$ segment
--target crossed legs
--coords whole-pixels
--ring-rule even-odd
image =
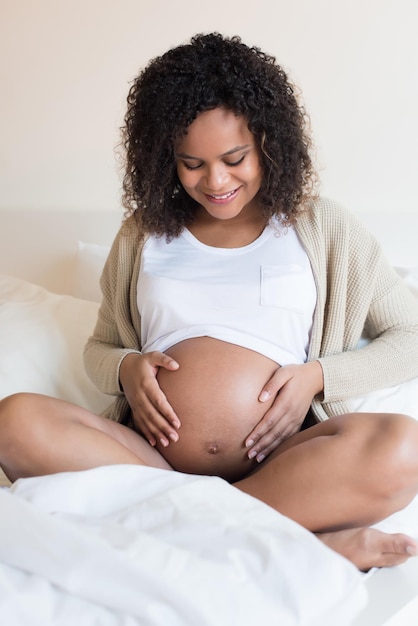
[[[404,415],[359,413],[340,416],[296,434],[280,446],[263,464],[258,471],[238,482],[235,486],[265,502],[313,532],[327,545],[353,562],[362,570],[399,564],[417,553],[417,542],[402,534],[388,534],[368,527],[405,507],[418,493],[418,422]]]
[[[408,505],[418,491],[418,422],[403,415],[350,414],[331,419],[295,435],[284,443],[253,473],[234,484],[237,488],[263,501],[317,534],[320,539],[355,563],[360,569],[398,564],[416,552],[416,542],[404,535],[389,535],[366,527]],[[134,431],[66,402],[34,394],[18,394],[0,401],[0,464],[11,481],[21,477],[87,469],[103,465],[120,464],[137,464],[172,469],[162,456]]]

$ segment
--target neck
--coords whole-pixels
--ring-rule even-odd
[[[191,233],[200,241],[205,244],[213,247],[226,248],[236,248],[248,245],[257,239],[263,231],[268,221],[259,212],[253,216],[245,215],[240,215],[233,219],[227,220],[221,220],[213,218],[205,211],[199,211],[194,221],[188,227]]]

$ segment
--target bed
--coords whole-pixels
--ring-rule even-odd
[[[363,574],[292,521],[215,477],[194,476],[135,466],[111,466],[87,471],[24,479],[11,486],[4,475],[0,475],[0,613],[3,624],[22,626],[100,625],[119,626],[249,626],[257,622],[294,626],[397,626],[418,623],[418,559],[411,559],[402,566]],[[69,400],[100,413],[111,400],[97,391],[84,373],[81,350],[94,325],[99,303],[98,279],[107,251],[122,218],[118,212],[0,211],[0,398],[19,391],[36,391]],[[396,214],[396,239],[392,216],[362,213],[358,215],[383,243],[389,259],[418,297],[418,255],[414,241],[418,228],[418,213]],[[356,410],[383,410],[409,413],[418,419],[418,379],[353,400]],[[377,525],[385,530],[406,532],[418,538],[418,497],[404,510]]]

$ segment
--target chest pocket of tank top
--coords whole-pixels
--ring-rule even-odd
[[[279,308],[302,314],[306,311],[307,305],[309,302],[311,293],[309,277],[303,266],[294,264],[279,266],[267,265],[261,266],[261,277],[260,302],[261,306]]]

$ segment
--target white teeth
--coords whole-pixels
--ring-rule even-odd
[[[211,194],[211,196],[215,199],[220,199],[218,200],[226,199],[233,195],[235,192],[235,190],[232,191],[226,194],[222,195],[217,195]]]

